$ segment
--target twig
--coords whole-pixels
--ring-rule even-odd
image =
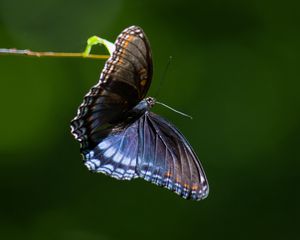
[[[15,48],[10,49],[0,48],[0,55],[21,55],[39,57],[57,57],[76,58],[80,58],[99,59],[108,59],[109,57],[109,55],[99,55],[93,54],[77,53],[57,52],[37,52],[29,50],[23,50],[13,49]]]

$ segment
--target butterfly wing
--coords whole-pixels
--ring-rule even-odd
[[[107,61],[101,74],[98,84],[91,88],[84,98],[83,102],[78,109],[77,116],[71,121],[71,131],[74,136],[81,144],[81,150],[84,152],[91,150],[103,139],[114,131],[117,125],[118,130],[126,126],[121,126],[124,121],[125,113],[137,104],[146,94],[151,82],[152,76],[152,61],[151,52],[148,39],[142,29],[136,26],[132,26],[124,30],[117,38],[115,44],[115,50]]]
[[[203,169],[197,157],[192,148],[185,138],[176,127],[161,117],[151,112],[147,112],[139,119],[139,137],[138,160],[137,171],[138,175],[146,180],[158,185],[163,186],[175,192],[185,198],[190,198],[196,200],[200,200],[206,197],[209,191],[208,183]]]
[[[138,121],[136,121],[121,130],[115,132],[102,139],[100,142],[93,150],[88,151],[88,153],[84,154],[84,161],[89,170],[95,172],[101,172],[105,174],[121,180],[129,180],[138,177],[136,171],[138,144]]]
[[[208,184],[204,171],[196,155],[187,141],[181,133],[170,123],[161,117],[153,113],[147,111],[144,115],[139,118],[122,130],[114,133],[105,138],[91,151],[85,155],[85,164],[91,171],[104,173],[118,179],[122,179],[131,180],[129,179],[140,177],[157,185],[165,187],[175,192],[184,198],[190,198],[196,200],[200,200],[206,197],[209,191]]]

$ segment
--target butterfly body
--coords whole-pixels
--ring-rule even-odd
[[[77,116],[71,121],[71,131],[74,136],[81,144],[81,152],[83,156],[84,163],[90,171],[103,173],[120,180],[130,180],[138,177],[171,190],[183,197],[198,200],[205,198],[208,194],[208,183],[203,169],[196,155],[188,142],[175,126],[149,110],[155,105],[155,99],[151,97],[144,98],[150,85],[152,77],[152,61],[150,45],[142,29],[135,26],[126,29],[120,34],[115,43],[116,48],[111,57],[106,63],[98,84],[93,87],[84,99],[78,110]]]

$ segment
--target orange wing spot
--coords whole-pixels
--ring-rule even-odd
[[[142,80],[140,83],[141,86],[145,86],[145,85],[147,81],[146,80]]]
[[[123,62],[123,60],[122,59],[125,53],[125,49],[126,49],[129,43],[133,38],[135,36],[131,36],[131,34],[128,38],[123,40],[122,47],[119,57],[118,64],[122,64]]]
[[[139,70],[140,80],[142,80],[141,83],[142,81],[147,79],[147,70],[144,68],[143,68]]]
[[[121,49],[117,63],[118,64],[122,64],[123,62],[122,58],[124,54],[124,50],[122,49]]]
[[[165,177],[171,177],[172,176],[171,172],[167,172],[165,175]]]
[[[117,63],[120,64],[124,63],[122,62],[124,61],[120,58]]]
[[[193,191],[197,191],[198,189],[198,185],[193,185],[192,188]]]
[[[189,185],[187,184],[182,185],[184,186],[184,188],[188,189],[189,187]]]
[[[132,40],[134,36],[130,35],[129,36],[124,42],[124,46],[122,47],[126,48],[131,40]]]

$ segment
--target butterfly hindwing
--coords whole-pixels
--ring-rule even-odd
[[[112,133],[105,138],[101,140],[97,146],[92,150],[83,153],[84,158],[84,162],[90,171],[96,172],[100,172],[118,179],[127,180],[137,177],[136,170],[137,161],[138,139],[138,123],[134,121],[134,123],[125,128],[120,131]]]
[[[205,198],[208,193],[208,185],[206,177],[201,165],[190,145],[180,132],[170,123],[156,114],[147,111],[146,113],[126,128],[119,132],[112,134],[105,138],[91,151],[84,155],[85,165],[92,171],[104,173],[118,179],[124,179],[129,180],[133,178],[140,177],[157,185],[165,187],[175,192],[185,198],[191,198],[195,200],[199,200]]]
[[[203,169],[196,155],[190,145],[181,133],[177,129],[176,127],[161,117],[151,112],[146,112],[139,122],[139,139],[138,162],[137,169],[139,176],[146,180],[161,186],[163,186],[175,192],[185,198],[191,198],[195,200],[199,200],[205,198],[208,194],[208,183]]]

